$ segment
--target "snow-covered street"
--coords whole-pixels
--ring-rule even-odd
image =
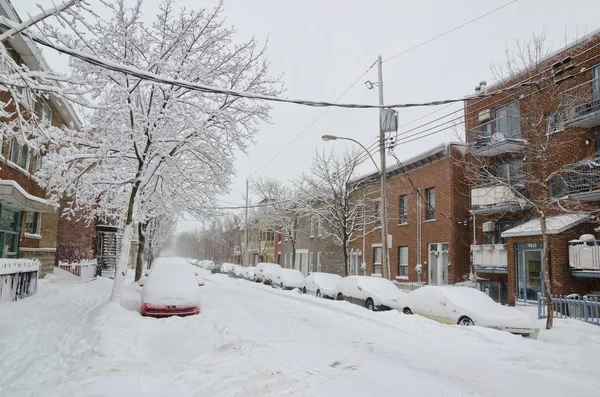
[[[445,326],[417,316],[408,316],[395,312],[373,313],[348,303],[323,300],[224,276],[207,274],[201,315],[184,318],[153,319],[141,317],[138,311],[141,288],[132,283],[125,290],[121,307],[102,303],[108,299],[112,282],[104,278],[83,285],[61,285],[42,282],[37,296],[0,306],[0,395],[5,396],[307,396],[530,396],[595,396],[598,391],[600,344],[600,328],[582,322],[557,320],[555,329],[549,332],[542,330],[538,341],[501,332],[473,327]]]

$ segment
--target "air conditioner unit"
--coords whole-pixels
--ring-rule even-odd
[[[490,120],[490,110],[488,109],[481,111],[478,116],[479,120],[479,122],[484,122]]]
[[[494,232],[495,230],[495,222],[491,221],[487,221],[489,222],[484,222],[482,226],[483,232]]]

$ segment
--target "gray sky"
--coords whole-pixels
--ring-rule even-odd
[[[225,0],[225,13],[228,23],[236,26],[240,40],[254,35],[261,42],[269,39],[269,56],[274,74],[283,74],[287,97],[334,101],[381,55],[386,59],[458,26],[509,2],[509,0],[402,1],[382,0],[361,1],[357,0]],[[439,99],[460,98],[473,92],[473,87],[482,79],[492,83],[490,63],[504,60],[505,48],[514,49],[515,39],[528,39],[532,33],[547,29],[547,43],[555,51],[568,41],[600,27],[600,0],[520,0],[467,26],[383,64],[386,103],[422,102]],[[324,133],[353,137],[366,145],[377,139],[377,110],[354,110],[332,109],[277,158],[264,167],[266,162],[276,155],[321,114],[324,110],[286,104],[274,104],[272,112],[273,123],[262,126],[248,154],[240,153],[236,160],[236,176],[232,179],[231,192],[216,205],[242,204],[246,176],[260,170],[257,174],[290,180],[309,168],[314,151],[325,147],[346,148],[345,142],[323,142],[320,138]],[[453,140],[455,131],[447,131],[397,147],[395,151],[401,159],[410,157],[443,141]],[[369,91],[362,82],[377,79],[377,72],[375,67],[342,98],[343,102],[377,103],[376,90]],[[36,12],[35,4],[49,5],[51,0],[11,0],[20,14]],[[401,110],[399,116],[401,126],[439,108]],[[400,133],[460,108],[458,103],[400,129]],[[179,4],[191,9],[214,6],[215,0],[177,0]],[[145,0],[144,13],[150,21],[159,0]],[[67,58],[46,52],[49,63],[64,68]],[[370,162],[364,162],[360,172],[369,172],[374,168]],[[184,222],[178,231],[197,227],[193,222]]]

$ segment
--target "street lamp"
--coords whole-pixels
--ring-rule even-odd
[[[351,141],[359,145],[367,154],[372,161],[380,176],[381,193],[381,208],[380,212],[382,239],[382,275],[386,278],[390,278],[388,263],[388,254],[387,233],[388,233],[387,226],[387,209],[386,174],[380,169],[372,156],[366,147],[358,141],[354,139],[345,137],[341,137],[333,135],[323,135],[322,139],[326,142],[334,140],[346,140]],[[385,156],[385,152],[380,155]],[[363,244],[364,242],[364,235],[363,237]],[[363,249],[363,256],[364,254],[364,247]]]

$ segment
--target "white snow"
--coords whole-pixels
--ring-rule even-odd
[[[279,267],[274,269],[271,276],[274,282],[277,284],[283,283],[284,287],[302,288],[304,284],[304,280],[305,278],[301,272],[295,269],[283,269]]]
[[[591,216],[586,213],[578,213],[576,214],[566,214],[548,217],[546,221],[547,234],[556,234],[561,233],[580,223]],[[521,225],[505,231],[501,234],[503,238],[522,236],[532,236],[541,235],[541,227],[539,218],[535,218]]]
[[[168,305],[199,305],[200,301],[200,293],[197,279],[191,267],[187,263],[183,264],[176,261],[172,263],[165,261],[155,261],[152,266],[152,270],[144,284],[142,291],[142,299],[144,304],[149,304],[155,307],[160,307]]]
[[[18,259],[0,258],[0,275],[11,274],[26,272],[34,272],[39,270],[40,264],[39,260],[23,259]]]
[[[409,316],[396,312],[373,313],[347,302],[329,301],[224,276],[208,274],[202,314],[185,318],[153,319],[140,316],[141,289],[134,283],[124,288],[121,304],[107,303],[113,281],[101,278],[88,284],[62,285],[42,281],[37,296],[0,306],[0,395],[15,397],[101,396],[105,397],[280,396],[472,396],[548,396],[596,396],[599,382],[600,328],[575,320],[556,320],[554,330],[542,330],[537,341],[486,328],[448,326],[417,316]],[[535,320],[541,326],[544,320]]]

